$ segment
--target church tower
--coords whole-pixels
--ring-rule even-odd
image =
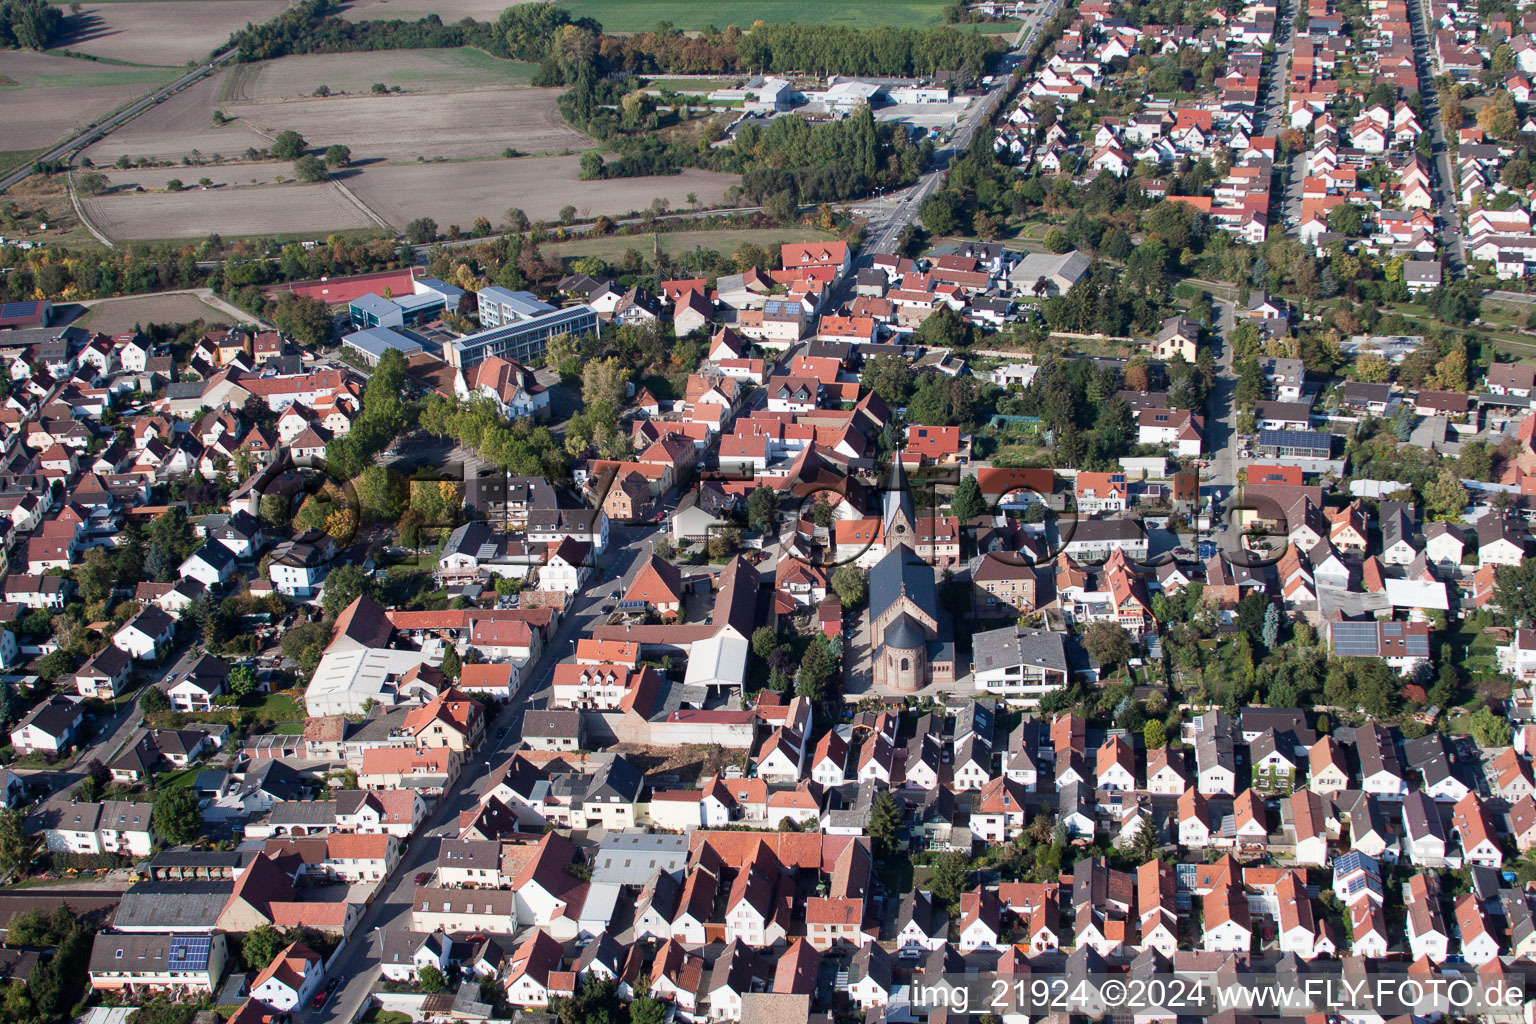
[[[882,531],[886,550],[890,551],[899,545],[904,545],[916,552],[915,534],[916,524],[915,506],[899,451],[893,454],[893,465],[882,496],[883,511],[882,520]]]

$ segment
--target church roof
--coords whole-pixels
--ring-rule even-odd
[[[883,633],[883,646],[899,650],[924,650],[928,644],[922,633],[915,625],[910,617],[905,614],[900,614]]]
[[[903,595],[931,618],[937,619],[937,598],[933,569],[905,545],[899,545],[875,565],[868,576],[872,618],[877,619]]]

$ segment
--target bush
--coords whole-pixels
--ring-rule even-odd
[[[184,183],[178,178],[174,178],[166,181],[166,189],[170,192],[181,192],[184,188]]]

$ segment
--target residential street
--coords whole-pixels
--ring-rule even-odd
[[[590,631],[600,617],[600,609],[617,584],[627,586],[664,524],[618,525],[611,526],[610,549],[599,561],[599,574],[574,601],[534,670],[522,679],[517,693],[488,724],[483,748],[468,759],[458,780],[408,843],[404,855],[364,915],[346,950],[329,975],[344,979],[341,987],[322,1010],[307,1009],[294,1015],[299,1024],[346,1024],[358,1015],[378,979],[383,934],[394,929],[409,928],[409,912],[415,889],[414,875],[433,866],[442,834],[455,835],[458,813],[475,806],[484,778],[520,745],[524,710],[545,707],[555,664],[574,658],[574,640]]]
[[[1211,496],[1219,511],[1213,526],[1226,522],[1226,504],[1236,490],[1237,476],[1237,413],[1235,403],[1236,376],[1234,372],[1232,348],[1228,340],[1235,323],[1235,303],[1213,298],[1218,317],[1210,332],[1217,355],[1218,374],[1208,402],[1208,416],[1205,433],[1208,452],[1208,464],[1202,484],[1202,496]],[[1241,532],[1230,527],[1224,532],[1216,532],[1210,536],[1223,550],[1232,551],[1240,547]]]
[[[1432,87],[1420,92],[1430,123],[1427,127],[1433,138],[1433,166],[1432,185],[1435,190],[1441,243],[1444,252],[1446,275],[1452,278],[1464,277],[1466,273],[1466,258],[1456,199],[1458,181],[1453,172],[1448,144],[1436,92]],[[1413,0],[1408,4],[1418,75],[1421,83],[1432,83],[1434,78],[1429,48],[1428,17],[1424,0]]]
[[[16,769],[22,777],[43,776],[55,782],[54,790],[30,811],[25,822],[28,831],[49,827],[71,802],[71,795],[84,778],[84,766],[94,758],[105,764],[132,735],[143,719],[137,705],[137,697],[150,685],[163,687],[166,682],[187,669],[203,653],[199,647],[189,644],[177,649],[176,657],[160,670],[140,668],[139,673],[152,673],[148,681],[134,692],[135,699],[125,705],[110,718],[93,720],[92,724],[97,731],[97,739],[67,765],[61,764],[50,769]]]

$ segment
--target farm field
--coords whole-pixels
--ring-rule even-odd
[[[214,324],[225,324],[233,322],[228,315],[202,302],[195,296],[187,294],[137,296],[100,302],[88,308],[73,323],[77,326],[104,333],[124,332],[148,323],[188,323],[199,320]]]
[[[348,20],[396,20],[415,21],[433,14],[439,15],[444,24],[451,24],[467,17],[484,22],[495,22],[504,9],[526,0],[358,0],[343,7],[339,15]]]
[[[197,151],[204,157],[241,158],[248,148],[266,149],[281,130],[297,130],[313,146],[348,144],[355,160],[414,161],[417,157],[455,159],[499,156],[509,147],[528,154],[588,149],[592,142],[563,123],[557,112],[558,89],[525,88],[529,65],[496,60],[481,51],[391,51],[387,62],[378,53],[296,57],[221,71],[174,96],[88,149],[87,155],[98,165],[111,165],[122,155],[174,162]],[[368,86],[381,79],[409,90],[400,94],[370,95]],[[488,99],[483,93],[445,90],[515,89],[516,95]],[[348,95],[311,96],[320,84]],[[236,120],[216,126],[215,110]],[[378,66],[386,63],[395,71],[383,73]]]
[[[334,94],[368,94],[375,82],[410,93],[483,91],[527,86],[537,69],[534,64],[500,59],[478,49],[468,47],[456,49],[391,50],[385,59],[378,52],[291,56],[232,68],[219,97],[222,103],[254,103],[311,97],[318,86],[325,85]]]
[[[579,180],[579,156],[562,156],[476,162],[369,166],[347,180],[348,187],[374,212],[399,230],[416,217],[431,217],[443,230],[455,223],[467,229],[479,215],[497,224],[507,208],[520,207],[530,218],[554,220],[564,205],[575,205],[581,220],[601,214],[617,217],[649,207],[654,198],[665,197],[677,208],[685,207],[688,193],[695,193],[702,204],[719,204],[727,188],[739,180],[733,175],[694,170],[671,176],[585,181]]]
[[[320,98],[257,104],[226,104],[225,113],[242,119],[252,130],[272,138],[284,130],[295,130],[314,146],[343,143],[350,147],[353,160],[415,161],[418,157],[456,159],[499,155],[509,146],[527,154],[590,149],[591,141],[561,121],[556,106],[560,89],[521,90],[515,98],[486,102],[471,101],[462,94],[367,96]]]
[[[225,77],[231,72],[221,72],[198,82],[137,117],[86,150],[84,154],[100,167],[110,165],[123,155],[175,161],[197,149],[205,158],[217,153],[227,158],[241,157],[248,148],[265,149],[272,141],[240,122],[216,127],[212,118]]]
[[[87,3],[65,22],[73,34],[61,45],[86,54],[143,64],[174,66],[203,59],[226,42],[232,33],[248,24],[269,21],[287,6],[286,0],[143,0],[139,2]]]
[[[637,249],[649,255],[655,246],[670,254],[691,253],[695,248],[730,255],[749,243],[773,251],[782,243],[829,240],[835,237],[832,233],[809,228],[780,228],[762,229],[742,228],[665,232],[652,235],[621,235],[581,238],[541,246],[541,252],[546,255],[558,255],[563,258],[596,256],[611,263],[616,262],[630,249]]]
[[[564,0],[561,4],[575,16],[596,18],[608,32],[629,33],[652,30],[660,21],[669,21],[682,30],[698,30],[710,25],[722,29],[733,24],[745,29],[757,20],[773,23],[827,24],[864,28],[889,26],[904,27],[930,27],[940,24],[944,0],[843,0],[837,3],[813,3],[806,0],[764,0],[754,3],[732,0],[716,3],[699,3],[692,0]]]
[[[272,185],[210,190],[195,189],[181,193],[121,193],[80,200],[84,209],[99,231],[114,240],[202,238],[215,233],[228,237],[252,235],[287,235],[299,229],[320,237],[332,231],[376,228],[375,224],[332,183],[309,185]]]
[[[6,151],[44,149],[68,135],[77,123],[83,127],[173,77],[174,71],[156,68],[128,68],[21,50],[0,51],[0,81],[16,83],[0,87],[0,138]]]

